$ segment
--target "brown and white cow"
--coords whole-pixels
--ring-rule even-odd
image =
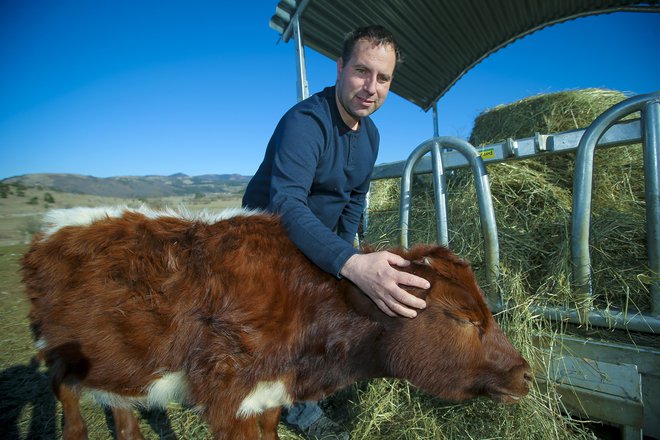
[[[488,309],[469,265],[441,246],[420,246],[408,251],[394,250],[414,263],[406,269],[432,282],[430,290],[410,290],[427,301],[427,307],[415,319],[387,317],[350,281],[337,279],[323,272],[302,255],[288,239],[276,216],[238,210],[211,215],[114,209],[77,209],[51,211],[46,232],[36,237],[22,261],[23,278],[31,304],[30,318],[41,355],[50,367],[53,389],[63,406],[65,440],[86,438],[86,429],[78,408],[80,394],[85,390],[113,409],[119,438],[142,438],[130,407],[134,405],[162,405],[174,399],[199,407],[217,439],[276,439],[280,408],[296,400],[317,400],[344,386],[366,378],[389,377],[405,379],[433,396],[456,401],[485,395],[502,402],[514,402],[529,392],[530,368],[499,328]]]

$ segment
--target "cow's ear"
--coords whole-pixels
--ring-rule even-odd
[[[434,261],[431,257],[425,256],[419,259],[411,261],[410,271],[414,274],[423,278],[432,283],[437,277],[436,271],[434,265]]]
[[[432,260],[430,257],[426,256],[422,258],[417,260],[415,260],[411,263],[423,266],[432,266]]]

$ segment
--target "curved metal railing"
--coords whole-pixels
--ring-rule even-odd
[[[431,151],[438,237],[439,243],[446,246],[449,241],[447,222],[446,193],[446,187],[442,162],[441,148],[448,148],[456,150],[466,158],[473,173],[485,250],[485,260],[487,271],[487,280],[492,290],[498,293],[488,295],[489,305],[493,308],[502,302],[496,287],[499,274],[499,247],[495,217],[487,171],[478,150],[466,141],[456,137],[434,137],[422,143],[411,153],[406,162],[402,176],[400,210],[400,230],[401,246],[408,248],[408,236],[411,205],[412,179],[415,166],[422,157]]]
[[[573,204],[571,234],[571,241],[573,280],[575,289],[586,298],[585,319],[589,319],[592,295],[591,265],[589,243],[594,154],[597,143],[603,134],[617,121],[632,113],[641,111],[645,185],[648,264],[653,278],[651,284],[652,307],[650,316],[638,315],[629,317],[622,313],[604,315],[596,310],[596,319],[608,321],[610,325],[621,326],[634,330],[660,332],[660,289],[659,285],[660,261],[660,91],[632,97],[613,106],[598,117],[587,129],[581,139],[577,151],[573,191]]]

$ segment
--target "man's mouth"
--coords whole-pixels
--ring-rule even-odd
[[[360,104],[361,104],[366,107],[367,107],[371,106],[374,102],[374,101],[369,99],[360,97],[361,96],[356,96],[356,97]]]

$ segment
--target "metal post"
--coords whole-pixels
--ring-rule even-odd
[[[613,106],[598,117],[588,128],[581,139],[577,151],[573,192],[573,205],[571,235],[571,243],[573,274],[573,279],[576,290],[582,293],[587,302],[584,306],[585,313],[591,308],[592,292],[591,267],[589,249],[589,237],[591,206],[594,152],[597,142],[606,130],[615,122],[631,113],[642,110],[648,100],[660,100],[660,92],[635,96]]]
[[[432,175],[434,191],[434,200],[436,211],[436,223],[438,243],[444,246],[448,246],[449,244],[446,191],[446,182],[444,172],[444,168],[442,163],[441,152],[439,143],[434,142],[431,149],[433,171]]]
[[[296,65],[297,83],[296,81],[297,97],[298,101],[301,101],[305,99],[309,96],[308,84],[306,74],[305,54],[304,50],[301,27],[300,26],[299,13],[296,13],[293,18],[292,22],[296,51]]]
[[[650,289],[651,297],[651,313],[656,316],[660,315],[660,99],[650,101],[645,105],[642,113],[643,131],[643,152],[645,176],[646,219],[648,263],[652,278]]]
[[[434,201],[436,208],[437,221],[436,222],[438,242],[444,246],[448,246],[449,242],[447,210],[447,196],[446,179],[443,166],[440,147],[438,143],[434,143],[431,150],[432,156],[432,165],[433,169],[438,171],[432,173],[434,189]],[[437,101],[433,105],[433,114],[434,138],[440,137],[439,136]]]

